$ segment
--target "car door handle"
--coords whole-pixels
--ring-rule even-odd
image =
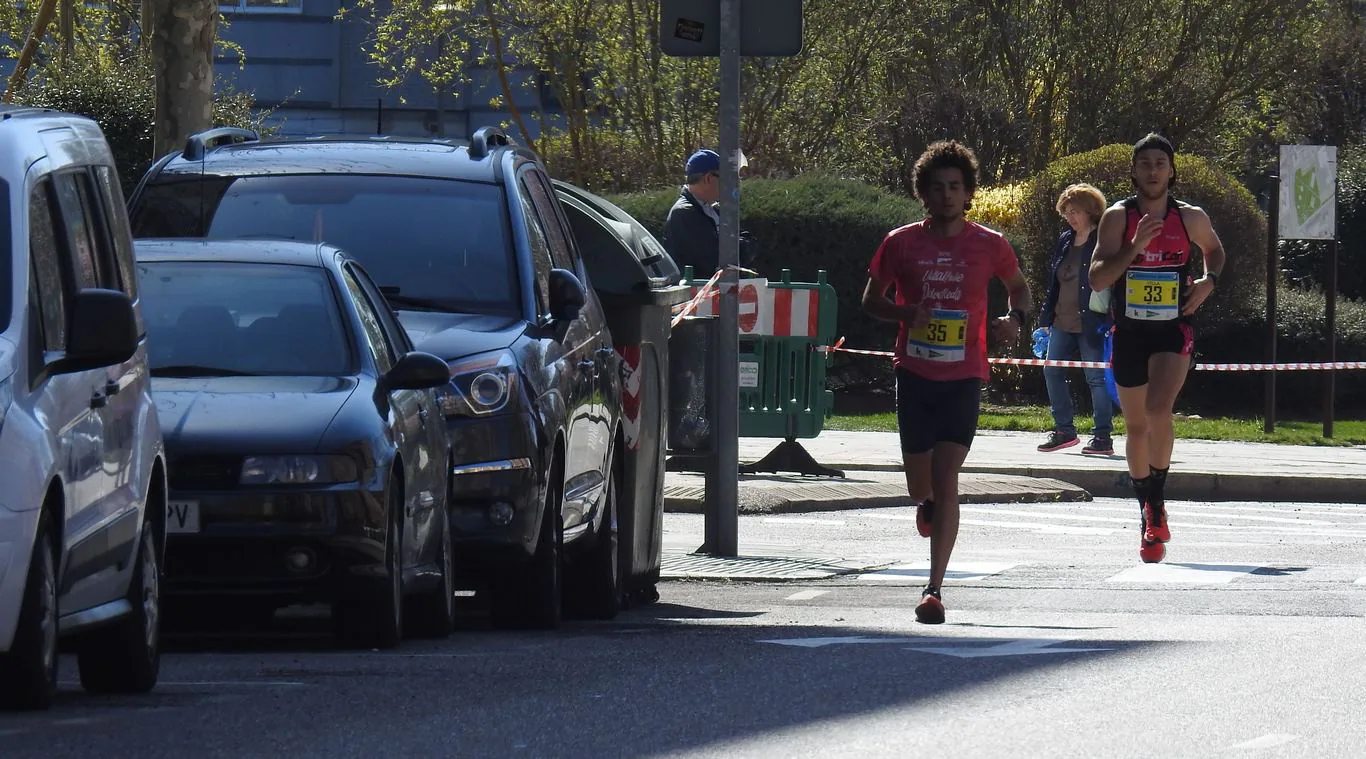
[[[121,384],[116,381],[108,381],[105,386],[104,390],[106,395],[117,395],[121,390]]]
[[[428,418],[428,410],[424,407],[420,407],[418,412],[418,416],[421,422],[425,423]]]
[[[91,409],[96,409],[104,407],[107,402],[106,396],[101,393],[97,392],[92,395],[90,402]]]

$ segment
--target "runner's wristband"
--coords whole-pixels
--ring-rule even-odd
[[[1207,271],[1206,276],[1210,279],[1215,286],[1217,286],[1220,277],[1220,273],[1215,271]]]

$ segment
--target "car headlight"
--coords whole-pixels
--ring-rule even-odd
[[[495,353],[478,355],[449,362],[452,378],[450,389],[442,399],[443,412],[449,416],[483,416],[503,411],[513,402],[518,392],[518,375],[516,361],[509,351],[500,351]]]
[[[355,481],[358,477],[358,468],[354,460],[347,456],[327,455],[323,456],[290,455],[286,456],[249,456],[244,459],[239,482],[243,485],[276,485],[325,484]]]

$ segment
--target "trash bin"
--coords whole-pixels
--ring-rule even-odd
[[[631,550],[623,552],[622,577],[632,592],[652,594],[659,577],[662,554],[663,495],[667,423],[665,399],[669,398],[670,323],[673,307],[690,299],[690,288],[679,283],[679,269],[663,247],[637,220],[607,200],[558,180],[554,187],[574,232],[593,287],[604,308],[608,325],[623,366],[623,422],[625,438],[622,491],[618,495],[618,540]]]

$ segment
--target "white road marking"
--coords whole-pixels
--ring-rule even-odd
[[[1251,573],[1262,567],[1246,565],[1197,564],[1193,563],[1177,564],[1158,563],[1133,566],[1109,578],[1109,582],[1153,583],[1180,584],[1227,584],[1240,577]]]
[[[858,578],[865,581],[884,582],[907,584],[923,584],[928,580],[930,568],[929,562],[924,561],[895,565],[878,571],[860,574]],[[969,582],[998,574],[1018,565],[1014,563],[986,562],[951,562],[945,574],[945,582]]]
[[[1093,652],[1114,650],[1109,648],[1070,648],[1064,647],[1050,648],[1055,644],[1068,642],[1068,639],[1015,639],[985,648],[965,646],[910,647],[914,650],[962,658],[986,658],[1008,656]]]
[[[1247,741],[1235,745],[1230,748],[1237,750],[1251,750],[1269,748],[1284,745],[1299,739],[1299,735],[1272,733]]]
[[[1023,522],[1007,522],[967,519],[960,519],[960,525],[995,527],[1010,529],[1023,529],[1042,534],[1099,535],[1113,535],[1121,528],[1105,528]]]
[[[1366,585],[1366,575],[1357,579],[1353,584],[1360,585]]]
[[[799,517],[763,517],[762,520],[764,524],[782,524],[815,525],[844,526],[846,522],[840,519],[830,519]]]
[[[794,601],[803,601],[812,600],[820,596],[830,592],[826,590],[803,590],[787,596],[785,600]]]

